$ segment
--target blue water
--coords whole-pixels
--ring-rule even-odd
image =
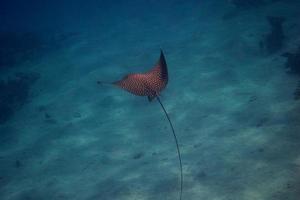
[[[300,14],[300,2],[296,0],[196,0],[150,1],[135,0],[47,1],[29,0],[25,1],[3,0],[0,6],[0,200],[124,200],[172,200],[179,199],[180,182],[179,165],[176,148],[169,123],[157,101],[148,102],[147,97],[136,96],[112,86],[98,85],[97,81],[115,81],[130,73],[145,72],[153,67],[160,55],[160,47],[164,51],[169,72],[169,83],[159,96],[174,126],[182,156],[183,172],[183,191],[182,200],[298,200],[300,195]]]

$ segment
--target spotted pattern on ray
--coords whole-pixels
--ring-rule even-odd
[[[127,75],[122,79],[113,83],[115,85],[133,94],[140,96],[148,96],[149,100],[151,100],[158,96],[161,91],[165,88],[168,82],[168,73],[167,66],[163,52],[161,51],[160,57],[156,65],[149,71],[145,73],[141,73],[129,74]]]

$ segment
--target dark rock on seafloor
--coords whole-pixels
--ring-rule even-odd
[[[271,28],[270,32],[265,36],[263,45],[269,54],[271,54],[275,53],[280,50],[281,50],[284,44],[285,35],[284,34],[283,26],[282,26],[285,20],[283,17],[278,17],[268,16],[267,19]]]
[[[231,0],[230,2],[236,6],[236,7],[241,8],[246,8],[257,7],[265,4],[265,1],[263,0]]]
[[[297,51],[294,53],[288,52],[283,54],[282,56],[286,57],[287,59],[285,66],[287,70],[287,72],[291,74],[298,75],[300,76],[300,46],[299,46]]]
[[[299,76],[300,78],[300,45],[295,53],[288,52],[283,54],[282,56],[286,57],[287,59],[285,66],[287,70],[287,73],[292,74],[290,75]],[[298,83],[294,92],[294,98],[295,100],[299,100],[300,98],[300,79]]]
[[[12,79],[4,80],[0,80],[0,124],[2,124],[9,120],[15,112],[15,111],[19,109],[28,101],[30,89],[31,85],[39,78],[39,74],[32,74],[16,73],[14,78]]]

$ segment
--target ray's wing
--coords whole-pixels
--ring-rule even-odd
[[[115,85],[135,95],[142,96],[146,96],[151,95],[151,92],[150,92],[148,87],[145,87],[145,75],[143,74],[128,74],[122,79],[112,83]]]
[[[158,94],[165,88],[168,82],[168,71],[166,61],[163,52],[161,51],[160,57],[156,64],[149,72],[145,73],[146,79],[147,84],[149,88],[154,91]]]

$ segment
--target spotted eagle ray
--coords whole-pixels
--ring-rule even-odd
[[[180,148],[179,147],[177,137],[174,130],[171,120],[159,97],[160,93],[166,86],[168,82],[168,70],[167,65],[163,51],[161,49],[160,57],[156,64],[152,69],[145,73],[135,73],[129,74],[125,76],[120,80],[113,82],[106,82],[98,81],[97,84],[109,84],[114,85],[131,93],[138,96],[147,96],[150,103],[153,99],[157,99],[170,125],[174,138],[177,150],[178,157],[180,170],[180,190],[179,199],[182,200],[183,182],[183,178],[182,165]]]

